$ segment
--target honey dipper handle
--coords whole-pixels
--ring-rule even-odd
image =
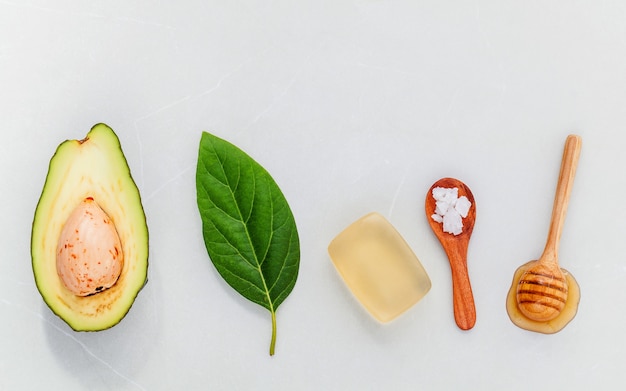
[[[566,140],[561,165],[554,202],[548,237],[541,260],[547,263],[558,263],[558,247],[567,210],[570,195],[573,184],[582,143],[581,137],[576,135],[569,135]]]

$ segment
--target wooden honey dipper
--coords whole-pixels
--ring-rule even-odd
[[[533,261],[522,275],[517,286],[516,298],[519,310],[523,315],[532,320],[542,322],[552,320],[561,314],[568,298],[568,283],[558,263],[558,248],[577,165],[582,143],[581,138],[575,135],[571,135],[567,137],[564,149],[547,241],[543,252],[539,260]]]

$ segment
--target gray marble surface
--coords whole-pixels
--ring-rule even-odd
[[[0,244],[0,389],[5,390],[496,390],[584,390],[624,385],[626,305],[626,202],[626,154],[626,3],[619,1],[342,1],[191,1],[167,2],[0,0]],[[96,333],[75,333],[46,307],[34,284],[29,251],[32,219],[52,154],[61,140],[81,138],[97,122],[105,122],[117,132],[142,196],[150,232],[149,281],[125,319],[113,329]],[[286,195],[298,223],[302,255],[299,279],[291,295],[278,310],[278,338],[275,357],[268,356],[271,326],[269,313],[240,297],[220,279],[205,251],[195,199],[195,168],[201,131],[209,131],[238,145],[269,170]],[[344,227],[372,210],[383,214],[405,238],[429,273],[433,287],[423,300],[390,324],[378,324],[353,298],[331,263],[326,246]],[[568,133],[581,134],[583,147],[561,244],[560,263],[578,279],[582,294],[578,315],[563,331],[552,336],[527,332],[512,325],[505,310],[505,299],[515,268],[541,254],[545,241],[563,145]],[[464,333],[454,325],[449,264],[426,219],[423,201],[431,184],[445,175],[459,178],[474,191],[478,216],[469,249],[469,268],[477,310],[476,327]]]

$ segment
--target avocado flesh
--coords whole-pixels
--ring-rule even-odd
[[[32,266],[37,287],[47,305],[75,331],[97,331],[113,327],[126,315],[139,292],[147,281],[148,253],[148,231],[138,189],[132,178],[118,138],[110,127],[103,124],[96,124],[83,140],[69,140],[60,144],[51,160],[43,191],[36,209],[33,223],[31,243]],[[112,220],[120,238],[125,261],[117,282],[110,288],[89,296],[76,296],[66,288],[57,274],[56,261],[56,249],[63,226],[74,209],[87,197],[92,197]]]

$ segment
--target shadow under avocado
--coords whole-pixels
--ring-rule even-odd
[[[127,315],[115,326],[109,329],[95,332],[75,332],[61,319],[52,312],[42,300],[43,325],[51,351],[55,354],[61,367],[65,368],[69,377],[77,379],[84,385],[84,389],[95,390],[142,390],[146,387],[134,381],[135,375],[141,370],[154,348],[154,341],[158,340],[160,322],[155,319],[158,315],[149,304],[153,292],[147,284],[140,292]]]

